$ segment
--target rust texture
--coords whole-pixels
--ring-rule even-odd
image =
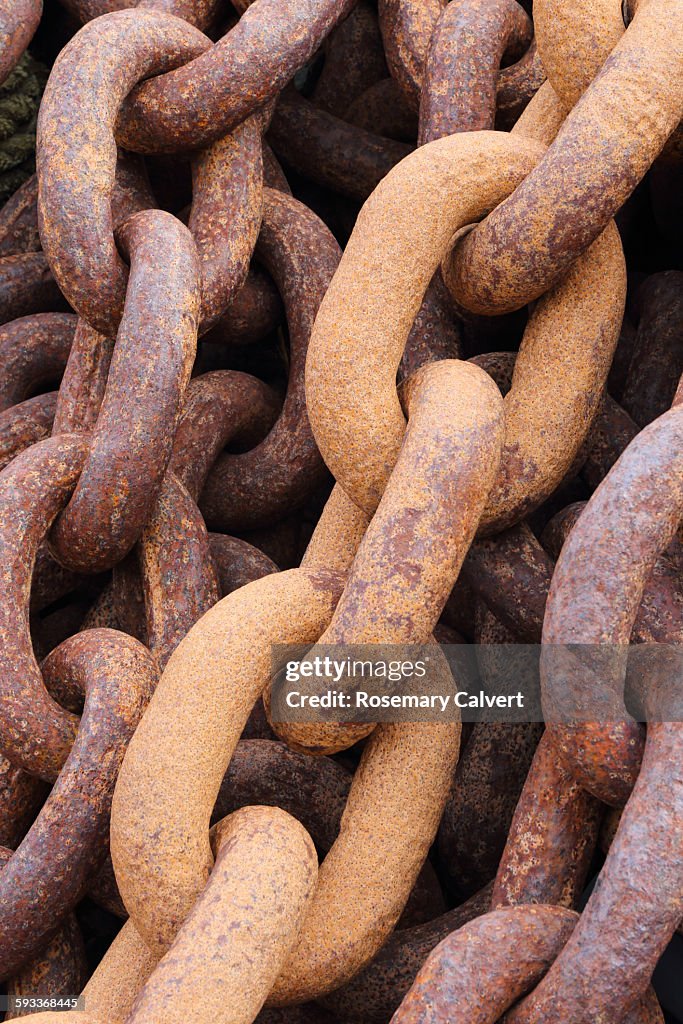
[[[271,573],[278,572],[279,568],[271,558],[256,547],[243,540],[220,534],[209,534],[209,543],[211,555],[217,577],[221,596],[224,597],[243,586]]]
[[[41,252],[29,252],[0,257],[0,318],[3,323],[35,313],[69,309],[55,280],[45,255]]]
[[[350,13],[328,36],[324,45],[324,65],[313,92],[313,100],[316,106],[337,116],[344,117],[352,103],[369,88],[388,75],[376,10],[368,0],[361,0]]]
[[[558,752],[577,779],[604,802],[619,805],[626,800],[637,776],[643,744],[640,728],[627,714],[618,691],[623,679],[618,658],[613,655],[614,646],[628,642],[646,582],[657,556],[672,539],[680,521],[683,479],[678,463],[683,414],[679,406],[658,419],[636,437],[599,487],[580,518],[581,528],[572,532],[563,547],[553,576],[543,630],[543,643],[560,645],[556,654],[546,647],[542,669],[544,712]],[[577,691],[577,668],[568,645],[607,645],[601,669],[600,685],[590,689],[590,711],[597,718],[572,725],[553,722],[559,708],[573,699],[576,716],[581,709],[581,698]],[[623,493],[631,494],[630,519],[623,521]],[[599,586],[594,578],[598,562],[601,570]],[[594,667],[589,678],[598,683]],[[606,523],[615,525],[606,534]]]
[[[35,959],[27,965],[7,983],[7,995],[27,997],[40,996],[53,997],[57,994],[69,994],[78,993],[83,989],[88,976],[88,969],[82,935],[77,921],[74,915],[69,915],[53,938]],[[15,1019],[24,1014],[8,1011],[5,1015],[5,1020]]]
[[[159,73],[169,69],[157,69],[157,79],[141,84],[126,101],[118,123],[117,139],[124,148],[139,152],[175,152],[204,146],[222,137],[277,94],[316,50],[326,35],[352,8],[355,0],[260,0],[245,12],[235,27],[201,55],[189,54],[180,62],[196,57],[183,67],[164,75]]]
[[[46,384],[58,384],[66,364],[76,328],[76,320],[72,315],[44,313],[17,319],[0,327],[0,358],[2,365],[2,373],[0,377],[0,408],[6,410],[45,389]]]
[[[643,427],[670,408],[683,368],[683,271],[670,271],[650,276],[638,291],[636,298],[639,320],[624,390],[621,396],[621,404],[637,425]]]
[[[49,696],[32,650],[29,627],[29,599],[32,573],[38,549],[55,517],[64,506],[77,480],[87,453],[87,446],[79,437],[63,435],[59,438],[42,441],[15,458],[0,476],[0,594],[0,619],[3,642],[0,651],[0,714],[2,718],[2,753],[15,765],[51,782],[56,779],[68,755],[76,735],[78,720],[74,715],[64,710]]]
[[[0,413],[0,469],[4,468],[12,459],[22,451],[43,439],[50,436],[57,406],[57,393],[51,392],[26,400]]]
[[[676,0],[656,0],[643,4],[588,89],[565,120],[555,142],[517,191],[461,242],[452,258],[449,286],[458,302],[473,312],[492,314],[516,309],[543,294],[591,244],[635,188],[682,117],[683,99],[680,38],[669,30],[678,9]]]
[[[466,896],[472,895],[495,876],[505,846],[513,816],[543,728],[541,723],[475,723],[455,773],[453,787],[439,829],[439,849],[441,861],[459,891]],[[526,665],[516,665],[512,651],[506,646],[504,655],[507,678],[519,678]],[[479,636],[479,644],[510,644],[510,635],[486,632]],[[482,658],[478,656],[479,666],[482,672]]]
[[[74,309],[95,328],[106,335],[115,334],[124,311],[128,269],[117,251],[113,231],[111,199],[114,187],[117,151],[112,131],[120,103],[139,78],[163,71],[196,55],[209,42],[201,33],[168,14],[139,10],[111,13],[88,23],[61,52],[52,70],[40,109],[37,140],[37,161],[39,181],[39,219],[42,244],[59,286]],[[96,164],[88,157],[93,151],[100,155]],[[106,67],[101,54],[110,55]]]
[[[492,380],[480,369],[462,361],[446,360],[424,366],[405,385],[405,402],[409,418],[401,450],[380,503],[353,560],[346,585],[329,626],[320,638],[321,649],[328,644],[427,643],[459,572],[465,552],[470,545],[498,467],[503,436],[502,399]],[[331,753],[349,746],[369,731],[367,724],[285,724],[274,726],[292,745],[318,753]]]
[[[678,679],[672,647],[683,643],[683,315],[680,262],[683,83],[682,0],[214,0],[68,0],[0,2],[0,191],[17,190],[0,210],[0,977],[3,995],[84,994],[85,1011],[37,1014],[36,1024],[489,1024],[662,1024],[671,1011],[662,954],[683,920],[682,726],[660,714]],[[286,642],[324,656],[337,644],[420,644],[444,691],[534,692],[546,721],[396,720],[280,722],[273,647]],[[438,644],[459,645],[452,672]],[[653,647],[662,663],[642,669]]]
[[[342,1019],[373,1021],[377,1024],[388,1019],[397,1009],[412,984],[419,969],[437,944],[471,920],[485,913],[490,907],[490,885],[461,905],[423,924],[394,931],[375,958],[348,983],[322,999],[321,1003],[329,1008]]]
[[[3,2],[0,6],[0,85],[4,82],[17,64],[31,40],[38,26],[42,13],[42,0],[12,0],[12,2]]]
[[[167,213],[152,211],[137,214],[125,223],[120,236],[131,256],[131,271],[125,306],[99,415],[93,432],[89,455],[73,496],[52,530],[52,545],[59,560],[68,567],[93,572],[109,568],[130,551],[149,516],[171,454],[172,440],[195,356],[199,299],[199,273],[196,249],[188,230]],[[154,263],[159,248],[166,252],[163,269]]]
[[[477,539],[471,547],[463,564],[464,577],[499,620],[521,641],[528,643],[540,643],[547,594],[553,570],[553,563],[527,526],[523,523],[486,539]]]
[[[573,934],[543,982],[510,1016],[510,1021],[552,1021],[565,1014],[578,1023],[595,1021],[607,1006],[619,1019],[637,1001],[648,985],[653,968],[683,915],[682,846],[680,823],[682,817],[679,746],[681,741],[681,723],[650,723],[642,768],[624,813],[597,884]],[[637,892],[637,914],[632,900]]]
[[[559,761],[549,734],[544,734],[539,744],[513,817],[508,840],[499,865],[492,896],[492,907],[531,903],[545,903],[574,907],[584,885],[597,836],[601,815],[600,804],[577,783]]]
[[[214,371],[192,379],[185,393],[183,412],[175,436],[169,468],[184,485],[195,500],[201,493],[209,472],[222,450],[230,443],[246,449],[254,448],[271,429],[280,410],[276,394],[263,382],[249,375],[235,371]]]
[[[268,136],[275,151],[284,162],[309,178],[352,198],[365,200],[389,171],[411,151],[411,147],[404,143],[378,136],[372,132],[350,124],[328,112],[317,108],[294,92],[285,92],[278,102]]]
[[[205,524],[194,500],[181,483],[169,472],[162,483],[154,510],[142,533],[138,552],[145,609],[147,644],[163,669],[175,648],[196,621],[218,601],[220,595]]]
[[[495,3],[466,3],[461,0],[451,0],[444,9],[432,33],[425,64],[420,106],[420,126],[418,140],[420,144],[461,131],[473,131],[492,128],[496,119],[497,73],[505,56],[510,61],[521,57],[530,44],[532,33],[532,21],[515,0],[499,0]],[[477,48],[472,47],[472,37],[477,37]]]
[[[270,277],[260,268],[252,266],[248,272],[245,282],[215,326],[203,338],[203,342],[215,342],[234,345],[245,345],[260,341],[277,328],[284,318],[284,313],[280,297]]]
[[[202,333],[216,323],[245,282],[250,260],[260,228],[263,209],[262,194],[263,173],[260,128],[255,118],[251,118],[198,155],[193,162],[193,200],[188,225],[197,246],[201,271],[201,296],[200,329]]]
[[[495,1024],[505,1010],[538,981],[552,963],[575,928],[578,915],[560,907],[536,906],[508,908],[494,911],[466,924],[439,944],[431,953],[393,1019],[398,1024],[413,1022],[451,1022],[459,1024]]]
[[[0,256],[4,256],[23,253],[38,252],[41,246],[38,228],[37,202],[38,192],[38,177],[34,174],[7,200],[0,210]]]
[[[345,119],[361,128],[378,135],[401,142],[410,143],[416,140],[418,128],[418,114],[410,109],[393,78],[384,78],[370,87],[355,100],[348,108]]]
[[[158,1021],[160,1013],[167,1021],[200,1024],[207,1020],[251,1024],[267,995],[296,938],[314,890],[318,871],[317,857],[311,838],[297,821],[280,808],[254,806],[238,810],[215,826],[213,844],[217,856],[207,884],[173,943],[136,999],[129,1018],[131,1024]]]
[[[340,249],[328,229],[313,213],[296,200],[277,191],[266,189],[264,193],[264,217],[256,253],[277,284],[286,307],[290,346],[290,361],[287,393],[280,415],[273,428],[259,445],[242,454],[225,454],[219,458],[208,479],[200,498],[200,507],[209,528],[229,532],[242,528],[268,525],[300,505],[327,476],[311,430],[304,387],[304,370],[309,341],[320,304],[338,265]]]
[[[0,885],[6,910],[0,930],[0,976],[5,980],[37,954],[70,909],[83,896],[94,873],[106,854],[111,800],[117,773],[126,748],[152,693],[157,675],[149,653],[137,641],[113,631],[90,631],[68,639],[49,656],[42,669],[46,685],[63,680],[82,691],[86,702],[75,739],[58,779],[32,827],[0,874]]]

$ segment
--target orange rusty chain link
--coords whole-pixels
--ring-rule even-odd
[[[67,13],[0,0],[0,86],[29,46],[51,66],[37,121],[36,171],[0,212],[0,981],[10,996],[83,995],[85,1009],[58,1018],[83,1024],[297,1024],[549,1022],[659,1024],[664,1020],[650,976],[683,916],[683,813],[679,723],[657,720],[667,674],[638,671],[625,652],[683,642],[683,383],[679,197],[683,103],[683,0],[576,0],[494,0],[62,0]],[[493,688],[524,677],[539,690],[546,722],[271,722],[271,647],[286,642],[321,651],[329,644],[427,643],[442,687],[454,682],[438,643],[475,644],[472,673]],[[108,949],[93,973],[83,954],[103,907]],[[540,668],[529,669],[522,645],[543,643]]]

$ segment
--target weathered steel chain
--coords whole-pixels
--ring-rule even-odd
[[[683,107],[683,0],[518,3],[514,0],[235,0],[232,11],[216,0],[66,0],[57,53],[37,3],[0,4],[0,86],[33,38],[52,66],[37,122],[37,171],[0,211],[0,976],[10,996],[84,992],[85,1009],[58,1019],[81,1024],[403,1022],[663,1022],[651,974],[683,915],[683,813],[678,722],[659,719],[667,671],[638,671],[637,652],[683,642],[683,420],[681,266],[675,248]],[[321,650],[328,644],[428,644],[445,685],[453,679],[437,643],[475,643],[477,675],[491,688],[514,677],[539,690],[546,723],[271,722],[271,646],[282,641]],[[83,955],[83,898],[126,920],[89,980]],[[540,674],[525,658],[524,644],[542,644]],[[599,843],[606,855],[586,902]]]

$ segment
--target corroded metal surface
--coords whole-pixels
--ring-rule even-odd
[[[196,249],[189,233],[176,219],[163,212],[150,211],[137,214],[122,227],[121,238],[131,256],[131,271],[123,314],[99,415],[93,431],[89,454],[73,496],[52,530],[52,545],[60,561],[69,567],[92,572],[109,568],[129,552],[139,535],[159,490],[171,453],[172,441],[186,384],[189,379],[195,355],[199,301],[199,269]],[[163,268],[155,269],[155,255],[162,247],[167,258]]]
[[[86,701],[74,743],[58,779],[32,827],[0,875],[0,888],[6,910],[0,928],[0,975],[5,979],[37,954],[63,918],[85,892],[89,882],[106,853],[111,800],[117,773],[128,743],[152,693],[157,674],[148,652],[137,641],[112,631],[90,631],[67,640],[49,656],[42,669],[46,683],[63,678],[82,690]]]
[[[73,315],[44,313],[17,319],[0,327],[0,359],[2,367],[0,378],[0,409],[6,410],[39,392],[47,383],[58,384],[68,358],[76,326],[76,320]]]
[[[25,51],[39,24],[42,12],[42,0],[4,0],[0,7],[0,85],[5,81]]]
[[[497,73],[504,57],[519,59],[531,41],[532,21],[515,0],[499,0],[495,3],[465,3],[460,0],[451,0],[444,9],[432,33],[424,68],[424,78],[421,93],[419,140],[420,144],[461,131],[472,131],[492,128],[495,120],[497,92]],[[476,49],[471,46],[471,38],[476,35],[480,41]]]
[[[279,286],[287,311],[290,345],[290,364],[287,394],[280,415],[273,428],[260,444],[243,454],[226,454],[219,458],[202,492],[200,506],[210,528],[230,532],[240,528],[268,525],[301,504],[325,478],[326,472],[310,427],[304,390],[304,367],[312,329],[321,302],[339,262],[339,247],[325,225],[309,210],[296,200],[273,190],[265,189],[264,217],[256,253]]]
[[[575,927],[577,915],[559,907],[538,905],[534,907],[517,907],[493,911],[466,924],[443,942],[431,953],[393,1019],[398,1024],[413,1022],[451,1022],[459,1024],[495,1024],[504,1011],[539,980],[561,950]]]
[[[649,978],[683,911],[680,726],[657,714],[677,679],[670,667],[642,672],[642,654],[683,641],[681,415],[680,195],[683,95],[681,0],[534,0],[232,0],[67,0],[47,10],[33,49],[51,67],[38,122],[37,170],[0,211],[0,960],[8,993],[77,992],[86,980],[74,907],[96,969],[84,988],[85,1012],[38,1015],[37,1024],[188,1024],[383,1024],[393,1021],[664,1024]],[[471,644],[457,687],[540,689],[525,645],[543,642],[541,684],[546,724],[493,722],[298,722],[269,724],[272,644],[424,642],[444,668],[436,643]],[[35,96],[21,93],[22,67],[0,91],[0,156],[33,151]],[[0,5],[0,82],[36,29],[39,4]],[[607,804],[613,805],[601,839],[606,859],[589,897],[584,888]],[[0,162],[0,185],[31,175],[30,156],[16,172]]]
[[[175,151],[202,147],[223,136],[278,93],[315,51],[324,37],[353,8],[353,0],[260,0],[246,11],[235,27],[216,44],[188,65],[141,85],[125,103],[116,138],[127,149],[143,152]]]
[[[560,763],[549,735],[544,735],[538,746],[512,821],[507,843],[499,866],[492,896],[492,907],[530,903],[545,903],[574,907],[584,885],[596,841],[601,815],[600,804],[573,779],[571,773]]]
[[[679,12],[677,0],[656,0],[639,6],[638,12],[585,94],[568,115],[554,144],[514,195],[463,240],[454,255],[450,285],[457,301],[474,312],[494,314],[517,308],[539,296],[562,275],[597,236],[634,189],[681,118],[683,107],[683,76],[681,72],[681,43],[678,33],[671,34],[670,27]],[[588,179],[584,171],[588,163],[593,171]],[[599,161],[591,158],[597,151],[604,155]],[[638,98],[628,103],[627,96]]]
[[[573,530],[563,548],[553,576],[543,630],[544,644],[606,645],[608,658],[612,647],[628,641],[645,585],[658,554],[672,539],[680,521],[683,498],[683,477],[679,465],[683,411],[679,407],[665,414],[639,434],[600,485],[580,518],[581,529]],[[575,725],[554,723],[549,724],[558,753],[579,781],[607,803],[624,803],[637,777],[643,742],[639,727],[626,713],[619,695],[619,663],[603,660],[601,685],[590,690],[590,710],[596,721],[577,721]],[[564,676],[562,647],[557,658],[546,648],[542,679],[545,718],[554,719],[561,702],[577,698],[575,675]],[[623,492],[632,494],[629,519],[623,520]],[[595,585],[595,565],[601,565],[600,587]]]

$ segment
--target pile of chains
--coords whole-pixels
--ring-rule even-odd
[[[683,917],[683,723],[600,720],[600,707],[626,676],[611,664],[585,682],[595,722],[553,719],[563,673],[543,657],[539,684],[547,723],[274,723],[268,716],[272,644],[475,643],[481,676],[522,674],[522,660],[495,658],[496,644],[613,645],[683,643],[683,129],[683,0],[491,0],[98,0],[66,0],[42,14],[40,0],[0,1],[0,81],[7,80],[29,45],[51,67],[37,119],[36,171],[0,210],[0,974],[12,1018],[37,1009],[44,1024],[367,1024],[654,1024],[665,1020],[650,977]],[[645,721],[659,682],[645,675],[628,682]],[[111,930],[95,952],[88,929],[100,914]],[[65,1012],[54,997],[69,993],[83,1004]]]

